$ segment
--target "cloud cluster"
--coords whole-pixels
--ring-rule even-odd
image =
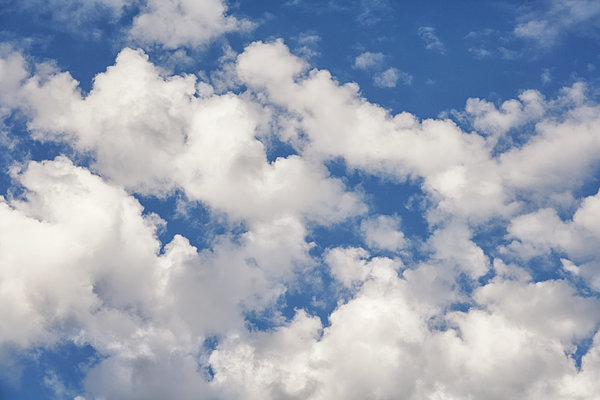
[[[519,19],[517,24],[514,29],[514,33],[517,37],[533,41],[544,47],[548,47],[554,45],[566,32],[571,31],[585,32],[590,30],[594,31],[597,27],[600,20],[600,6],[597,2],[588,0],[576,0],[565,2],[554,0],[547,1],[544,13],[534,12],[524,12]]]
[[[43,22],[47,18],[44,14],[49,15],[53,22],[64,30],[73,32],[79,35],[86,31],[100,38],[103,32],[93,30],[94,21],[105,19],[112,25],[128,17],[124,14],[134,14],[133,19],[127,21],[128,27],[122,30],[122,40],[128,40],[138,45],[147,47],[158,46],[164,49],[174,50],[183,46],[194,47],[204,46],[225,33],[250,29],[255,25],[247,20],[228,15],[225,0],[135,0],[131,1],[119,0],[52,0],[48,1],[32,0],[25,0],[15,7],[39,16]]]
[[[471,98],[457,119],[474,130],[468,132],[451,119],[421,119],[406,112],[395,114],[363,98],[356,83],[341,84],[326,70],[312,69],[280,40],[250,43],[232,62],[230,72],[245,91],[222,94],[193,74],[171,75],[152,63],[142,50],[122,49],[112,66],[96,76],[91,90],[84,94],[70,74],[46,64],[31,65],[20,52],[3,47],[0,59],[0,115],[21,114],[33,141],[65,144],[86,163],[64,157],[37,162],[16,159],[11,173],[15,188],[0,200],[0,314],[6,322],[0,328],[0,345],[24,349],[52,346],[66,342],[92,346],[103,358],[85,375],[84,398],[392,399],[592,399],[600,389],[599,283],[600,195],[580,196],[588,176],[600,168],[600,106],[586,97],[585,86],[577,82],[549,100],[533,89],[499,105]],[[131,33],[144,43],[171,48],[202,43],[237,26],[219,1],[149,1],[134,20]],[[335,160],[351,171],[399,184],[419,186],[428,235],[419,239],[405,235],[399,215],[379,215],[371,209],[364,193],[331,173],[328,167]],[[166,198],[180,192],[185,203],[202,205],[224,219],[225,232],[214,237],[206,249],[199,249],[181,234],[162,244],[157,233],[168,221],[143,209],[139,196]],[[323,320],[302,308],[287,320],[281,310],[286,292],[319,268],[327,272],[335,307]],[[361,243],[311,252],[319,240],[313,229],[342,222],[353,223]],[[554,275],[536,279],[526,264],[536,256],[560,253],[546,262]],[[384,56],[366,52],[356,59],[356,68],[369,69],[381,65]],[[265,313],[272,329],[248,329],[248,314]],[[274,141],[292,148],[287,156],[268,157]],[[483,243],[476,235],[496,227],[505,231]],[[241,233],[227,227],[235,224],[244,226]],[[310,283],[324,285],[315,274]],[[432,30],[420,33],[431,41]],[[61,388],[49,374],[49,384]],[[205,345],[216,336],[216,346]],[[592,342],[586,352],[580,344]]]
[[[410,74],[393,67],[386,68],[386,56],[382,53],[374,53],[366,51],[355,58],[354,68],[366,71],[372,73],[373,83],[376,87],[383,88],[395,88],[399,82],[404,85],[411,86],[414,77]]]

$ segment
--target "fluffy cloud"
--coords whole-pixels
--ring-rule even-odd
[[[380,259],[365,262],[366,251],[336,250],[333,263],[345,262],[348,268],[362,270],[362,285],[355,297],[335,310],[330,317],[331,326],[322,327],[319,320],[299,311],[293,321],[272,333],[258,333],[248,337],[234,336],[221,343],[210,359],[215,372],[213,384],[223,388],[230,397],[263,398],[291,397],[313,399],[344,398],[357,399],[373,396],[377,398],[445,398],[460,399],[472,397],[491,399],[514,397],[534,399],[544,394],[553,399],[567,399],[576,387],[579,398],[588,398],[594,393],[595,385],[588,377],[598,373],[594,365],[596,346],[584,359],[582,371],[578,373],[572,360],[565,357],[570,336],[590,334],[599,320],[597,301],[576,296],[572,287],[561,281],[534,284],[497,278],[479,290],[475,296],[480,306],[467,312],[450,312],[440,321],[436,310],[417,300],[411,293],[411,275],[399,279],[394,263]],[[517,290],[516,306],[505,292]],[[525,310],[517,299],[522,296],[530,305]],[[556,307],[552,305],[552,299],[557,299]],[[565,339],[562,344],[556,337]]]
[[[599,161],[597,156],[598,142],[593,130],[598,126],[597,106],[586,99],[583,84],[576,84],[566,89],[555,99],[545,100],[536,91],[524,91],[519,100],[508,100],[499,109],[483,100],[472,99],[467,102],[467,112],[472,116],[474,126],[490,136],[464,132],[451,121],[430,119],[421,121],[407,112],[393,115],[375,104],[369,103],[358,95],[358,88],[352,83],[342,85],[335,81],[327,71],[314,70],[307,72],[302,61],[291,55],[281,41],[268,44],[254,42],[238,59],[238,73],[241,79],[256,90],[266,93],[270,102],[286,108],[297,119],[291,122],[285,138],[293,143],[306,157],[328,159],[342,157],[349,167],[382,176],[424,178],[423,187],[441,206],[430,215],[437,219],[443,214],[479,219],[498,215],[505,216],[518,211],[517,195],[527,194],[531,200],[542,201],[542,195],[559,194],[576,188]],[[504,151],[496,152],[498,137],[512,128],[531,122],[536,123],[523,145],[508,144]],[[274,60],[282,64],[275,77],[269,73],[264,60]],[[294,137],[294,129],[303,135]]]
[[[398,217],[381,215],[375,218],[367,219],[363,220],[360,227],[366,243],[369,247],[393,251],[398,251],[405,247],[407,243],[403,233],[399,230],[400,224],[400,220]]]
[[[571,260],[582,265],[576,266],[569,260],[563,260],[566,269],[576,275],[580,275],[589,281],[590,285],[596,289],[600,288],[600,271],[598,262],[599,252],[597,243],[600,238],[600,194],[585,198],[570,221],[563,221],[558,215],[555,209],[547,208],[538,210],[532,213],[520,216],[512,220],[508,230],[510,237],[516,239],[509,245],[509,249],[525,259],[545,254],[552,250],[566,253]]]
[[[204,46],[223,34],[231,32],[251,29],[255,25],[249,21],[229,15],[225,1],[221,0],[134,0],[130,1],[120,0],[52,0],[48,1],[26,0],[15,6],[32,14],[49,15],[53,22],[64,30],[79,34],[89,34],[99,37],[103,34],[99,29],[99,22],[106,20],[110,23],[120,22],[125,12],[134,13],[132,24],[125,29],[120,29],[120,40],[130,40],[139,45],[152,47],[156,45],[164,49],[172,50],[183,46],[194,47]]]
[[[143,216],[141,205],[121,188],[111,185],[65,158],[31,164],[15,177],[25,189],[24,197],[1,201],[0,242],[4,250],[1,257],[0,294],[2,298],[2,314],[7,322],[0,331],[0,342],[25,348],[36,345],[50,345],[68,339],[80,344],[89,343],[108,359],[95,368],[88,378],[91,388],[107,386],[96,382],[115,372],[113,368],[131,368],[140,363],[166,363],[170,353],[177,352],[172,361],[187,365],[199,355],[204,337],[244,326],[244,312],[270,307],[285,290],[283,283],[290,279],[298,266],[308,262],[308,250],[302,225],[292,219],[282,220],[260,226],[234,241],[227,237],[218,238],[211,250],[199,252],[183,237],[176,236],[160,254],[160,244],[156,237],[157,215]],[[195,379],[203,381],[203,377],[194,372]],[[151,373],[143,379],[152,379]]]
[[[341,181],[330,177],[324,167],[294,155],[268,162],[264,144],[256,137],[265,111],[232,94],[196,97],[196,78],[190,75],[163,77],[158,68],[151,64],[143,52],[125,49],[118,56],[115,65],[96,77],[93,90],[84,98],[77,89],[77,83],[67,73],[58,73],[45,77],[36,74],[23,79],[23,62],[10,61],[20,66],[13,81],[7,82],[19,100],[17,105],[32,118],[29,125],[38,141],[64,140],[80,151],[94,155],[94,168],[112,181],[139,193],[162,196],[180,187],[191,200],[197,200],[226,213],[234,219],[250,221],[298,216],[322,222],[336,220],[362,212],[364,208],[357,195],[345,192]],[[293,191],[302,186],[302,193]]]
[[[576,290],[580,276],[592,290],[598,290],[599,194],[576,201],[576,192],[600,160],[598,105],[587,99],[583,85],[577,83],[550,100],[531,90],[498,106],[481,99],[469,99],[462,117],[475,129],[469,133],[450,119],[420,119],[406,112],[395,115],[361,97],[356,83],[339,84],[327,70],[310,69],[305,61],[292,55],[282,41],[252,43],[230,65],[245,92],[220,94],[195,75],[170,75],[152,63],[142,50],[122,49],[113,66],[96,76],[92,89],[84,95],[71,75],[43,63],[32,68],[20,53],[2,48],[0,63],[0,103],[3,114],[22,113],[33,140],[65,144],[90,167],[77,166],[63,155],[52,161],[16,163],[11,176],[21,191],[0,200],[0,312],[8,323],[0,327],[0,342],[24,349],[67,341],[91,345],[104,358],[88,372],[84,386],[90,398],[330,398],[484,399],[590,399],[598,390],[600,305],[596,296],[584,296]],[[329,161],[341,161],[349,170],[402,184],[408,180],[420,187],[428,233],[415,241],[400,230],[400,217],[369,214],[367,197],[347,189],[345,180],[331,176]],[[179,234],[162,244],[156,234],[165,221],[144,211],[135,195],[166,197],[180,191],[185,201],[201,203],[228,223],[243,224],[245,231],[219,234],[203,250]],[[324,321],[299,308],[288,322],[280,313],[281,299],[304,271],[314,271],[319,265],[330,277],[334,308]],[[330,225],[351,218],[368,250],[353,245],[312,252],[315,225]],[[554,250],[563,258],[564,278],[536,282],[519,263]],[[271,330],[248,330],[246,315],[270,311]],[[192,4],[150,3],[144,13],[178,13]],[[167,28],[173,41],[147,40],[167,47],[200,44]],[[268,158],[270,139],[292,147],[287,157]],[[477,234],[497,226],[509,233],[486,244]],[[596,337],[576,368],[577,345]],[[508,140],[517,128],[526,129],[527,137]],[[208,337],[217,337],[215,350],[203,346]],[[558,217],[571,209],[572,219]]]
[[[359,69],[373,73],[373,83],[376,87],[385,88],[391,88],[395,87],[399,81],[403,84],[408,86],[412,84],[413,78],[411,74],[399,70],[393,67],[385,68],[385,55],[381,53],[364,52],[355,58],[354,68]]]
[[[147,45],[157,44],[167,49],[173,49],[182,46],[198,46],[203,45],[218,36],[228,32],[251,28],[253,24],[248,21],[236,19],[235,17],[226,15],[226,6],[222,0],[148,0],[139,14],[134,19],[130,34],[134,40]]]

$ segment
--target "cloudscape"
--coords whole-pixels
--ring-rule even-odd
[[[8,0],[0,7],[0,399],[212,399],[595,400],[600,394],[600,3],[593,0],[498,1],[288,0]]]

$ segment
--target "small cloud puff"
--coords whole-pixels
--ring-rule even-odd
[[[354,68],[363,70],[367,70],[375,68],[379,68],[382,64],[383,65],[385,60],[385,56],[381,53],[373,53],[368,51],[361,54],[355,58]]]
[[[372,72],[373,83],[376,87],[383,88],[391,88],[396,87],[399,82],[404,85],[410,86],[413,80],[413,76],[394,67],[385,68],[386,64],[386,56],[382,53],[375,53],[366,51],[355,58],[354,67],[356,69]]]
[[[403,85],[410,86],[413,80],[413,76],[410,74],[399,70],[395,68],[391,67],[384,71],[379,73],[374,76],[374,85],[378,87],[385,88],[392,88],[397,86],[398,82],[402,83]]]

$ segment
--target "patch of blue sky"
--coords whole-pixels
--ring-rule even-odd
[[[144,215],[154,213],[165,220],[165,224],[159,227],[157,233],[163,249],[177,234],[183,236],[189,240],[191,244],[199,250],[208,249],[212,246],[216,237],[227,234],[234,239],[246,231],[243,223],[227,222],[225,218],[217,212],[212,211],[200,202],[188,200],[181,191],[176,191],[163,198],[154,196],[148,196],[134,195],[144,209]]]
[[[60,70],[67,71],[80,83],[80,87],[83,92],[88,92],[91,88],[95,75],[105,71],[106,67],[113,64],[116,55],[121,48],[122,26],[113,22],[106,14],[106,10],[100,10],[98,15],[90,15],[76,27],[71,20],[59,21],[55,19],[61,13],[50,4],[43,6],[43,2],[39,2],[42,7],[30,6],[19,6],[17,2],[8,3],[13,5],[0,9],[0,37],[5,42],[11,43],[17,50],[24,49],[26,54],[34,58],[36,62],[45,61],[52,61]]]
[[[83,392],[83,381],[88,371],[96,364],[100,362],[102,358],[91,345],[78,345],[72,342],[64,342],[52,348],[44,348],[32,349],[25,353],[17,352],[10,369],[20,370],[20,380],[8,380],[0,374],[0,399],[30,400],[41,399],[71,399]]]
[[[2,121],[0,121],[0,131],[6,134],[0,133],[0,195],[6,195],[10,193],[13,196],[18,196],[22,189],[11,176],[11,171],[12,167],[17,166],[29,161],[40,161],[52,159],[61,155],[67,155],[73,159],[77,159],[80,165],[89,165],[90,158],[84,155],[78,154],[68,145],[62,142],[46,141],[37,140],[32,138],[28,129],[27,129],[25,117],[19,112],[13,112]]]
[[[402,221],[402,230],[407,236],[422,239],[427,237],[429,228],[424,216],[423,211],[428,200],[426,196],[421,189],[422,180],[418,178],[414,179],[408,177],[403,181],[399,181],[392,177],[384,178],[349,168],[343,160],[338,158],[326,163],[331,176],[341,179],[349,190],[353,190],[363,195],[365,201],[369,208],[369,213],[375,215],[380,214],[392,216],[399,215]]]

